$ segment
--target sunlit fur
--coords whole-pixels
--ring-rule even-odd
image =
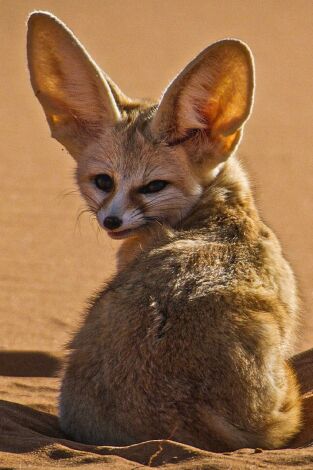
[[[60,396],[60,426],[71,439],[99,445],[129,445],[140,441],[168,438],[213,451],[228,451],[244,447],[277,448],[283,446],[299,431],[301,424],[301,405],[297,381],[288,360],[293,345],[298,312],[296,287],[292,270],[284,258],[277,238],[262,221],[255,206],[247,177],[234,155],[253,102],[253,59],[247,46],[237,40],[222,40],[205,49],[175,78],[156,105],[128,99],[107,76],[103,74],[70,31],[52,15],[38,12],[29,17],[28,56],[32,85],[46,115],[53,135],[64,145],[77,162],[77,181],[82,195],[102,226],[105,217],[116,216],[123,220],[117,231],[130,229],[119,251],[117,274],[91,302],[82,324],[68,346],[69,352],[63,375]],[[107,194],[95,187],[94,176],[105,173],[114,179],[115,189]],[[146,195],[140,193],[139,188],[158,178],[170,183],[158,193]]]

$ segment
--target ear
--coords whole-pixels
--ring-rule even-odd
[[[227,159],[234,150],[239,141],[242,127],[249,116],[253,99],[254,74],[253,69],[253,60],[248,47],[238,40],[226,39],[210,46],[200,53],[174,80],[165,92],[151,123],[151,130],[153,134],[173,145],[182,144],[186,147],[194,161],[203,165],[213,166]]]
[[[100,70],[69,29],[55,17],[45,12],[35,12],[29,16],[27,42],[28,64],[30,72],[32,87],[44,110],[51,130],[52,136],[62,143],[76,159],[87,142],[96,137],[104,126],[111,126],[121,119],[121,115],[110,86]],[[117,88],[114,84],[116,93]]]

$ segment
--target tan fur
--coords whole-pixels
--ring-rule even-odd
[[[32,85],[44,109],[54,136],[67,147],[77,161],[77,180],[82,194],[101,225],[104,217],[111,215],[120,217],[130,236],[124,242],[118,255],[118,273],[91,302],[81,327],[71,341],[60,393],[60,421],[62,429],[72,438],[88,443],[114,445],[127,445],[145,440],[169,438],[209,450],[224,451],[245,447],[277,448],[286,444],[301,428],[301,405],[297,382],[288,361],[293,342],[297,315],[297,296],[293,272],[283,256],[277,238],[259,217],[247,179],[233,153],[239,142],[243,126],[250,113],[253,99],[253,62],[248,48],[240,41],[225,40],[208,47],[183,70],[167,89],[158,105],[135,102],[126,97],[106,75],[102,74],[69,30],[49,13],[33,13],[29,21],[28,54]],[[115,187],[105,194],[95,187],[94,177],[99,174],[110,175]],[[140,193],[140,188],[155,180],[166,180],[170,184],[152,196]]]

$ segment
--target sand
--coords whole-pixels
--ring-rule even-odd
[[[70,26],[99,64],[128,95],[136,97],[158,97],[170,79],[196,54],[209,43],[224,37],[237,37],[247,42],[255,54],[257,81],[255,107],[238,154],[249,173],[263,217],[279,236],[285,252],[297,275],[303,305],[296,352],[313,347],[312,287],[313,211],[312,159],[313,85],[312,38],[313,3],[309,0],[258,1],[212,0],[131,1],[71,0],[66,1],[2,0],[0,4],[0,47],[1,61],[0,84],[1,165],[0,204],[0,375],[1,399],[0,430],[0,468],[83,466],[88,462],[90,468],[106,464],[106,468],[134,468],[149,464],[169,468],[247,468],[276,465],[279,469],[297,462],[303,468],[312,467],[313,452],[309,447],[291,451],[259,452],[244,450],[228,455],[212,454],[170,442],[148,442],[122,449],[92,448],[68,441],[59,432],[56,415],[57,372],[64,344],[77,326],[87,300],[114,272],[114,256],[119,244],[109,240],[86,215],[77,216],[84,206],[73,184],[74,163],[57,142],[52,140],[42,111],[30,88],[25,55],[25,22],[28,13],[35,9],[50,10]],[[312,441],[313,435],[306,434],[313,422],[311,406],[312,376],[310,372],[311,356],[307,356],[306,376],[302,380],[306,390],[307,416],[305,431],[297,445],[302,446]]]

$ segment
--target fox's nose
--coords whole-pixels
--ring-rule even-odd
[[[122,220],[115,216],[109,216],[105,218],[103,222],[104,227],[109,228],[107,229],[113,230],[119,228],[122,224]]]

